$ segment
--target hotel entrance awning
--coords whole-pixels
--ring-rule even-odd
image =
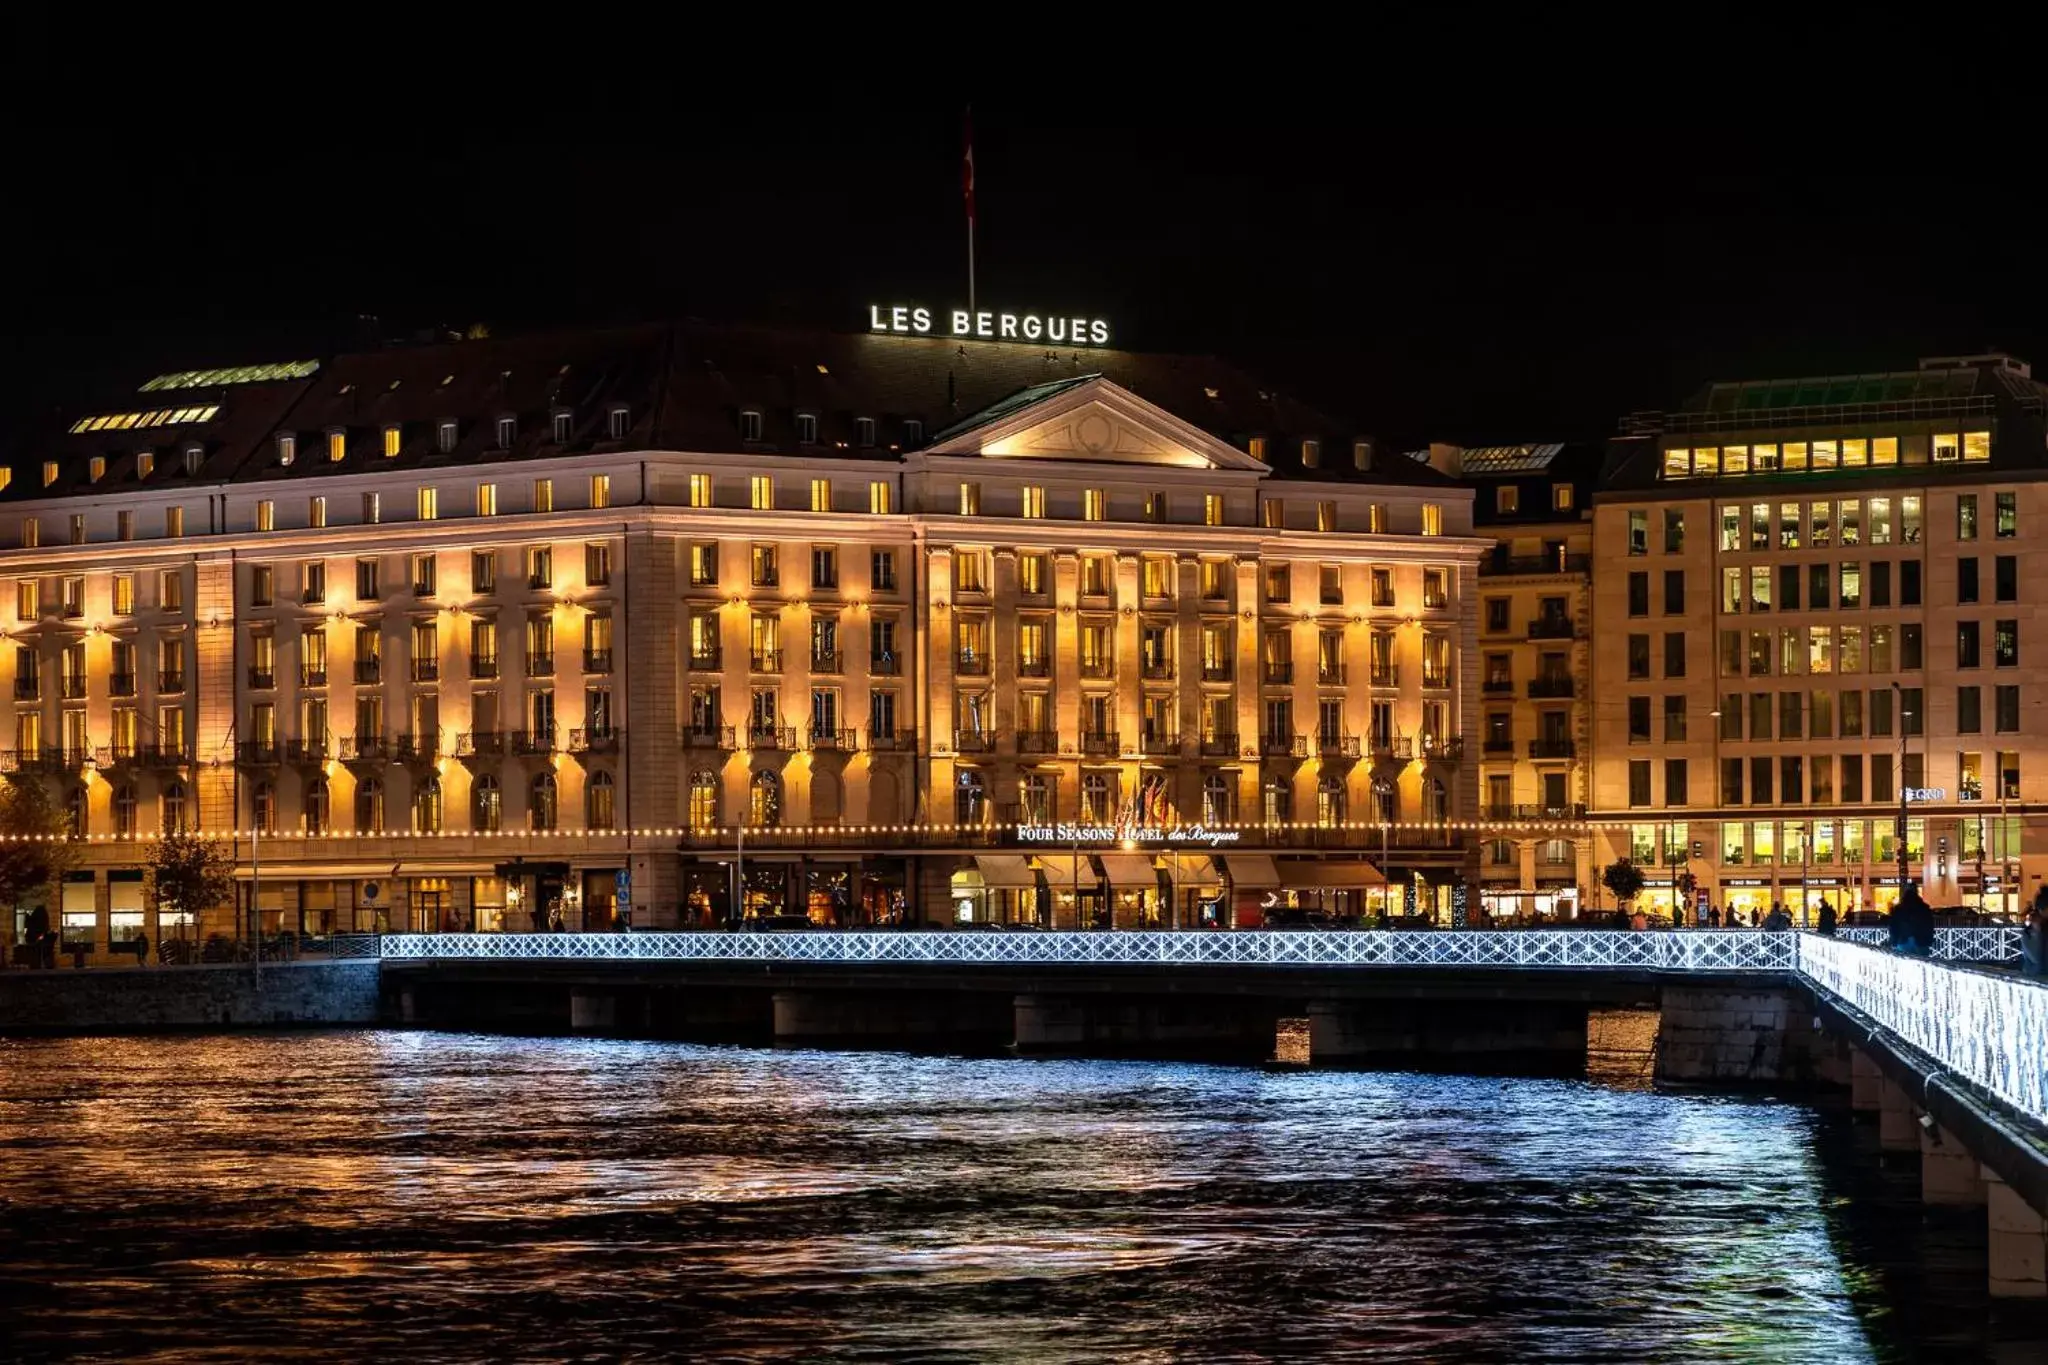
[[[1265,889],[1278,888],[1283,885],[1274,861],[1270,856],[1261,854],[1229,853],[1226,859],[1228,876],[1233,886],[1239,889]]]
[[[1156,890],[1158,883],[1157,870],[1151,855],[1128,853],[1106,853],[1099,856],[1107,878],[1112,887],[1127,890]]]
[[[1026,857],[1019,855],[978,855],[974,859],[986,886],[993,888],[1036,889],[1037,879]]]
[[[1290,859],[1281,869],[1282,885],[1295,889],[1333,889],[1379,887],[1387,885],[1387,881],[1378,868],[1364,862],[1330,862],[1314,859]]]
[[[1099,885],[1100,879],[1086,855],[1056,854],[1040,854],[1038,860],[1047,884],[1054,890],[1065,888],[1072,889],[1077,883],[1082,887],[1092,889]]]
[[[1222,877],[1214,859],[1206,855],[1172,855],[1171,877],[1184,887],[1211,885],[1221,885]]]

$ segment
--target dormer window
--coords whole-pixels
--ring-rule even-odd
[[[1365,440],[1355,440],[1353,448],[1354,468],[1361,471],[1366,471],[1371,468],[1372,456],[1372,442]]]
[[[762,414],[756,410],[742,410],[739,415],[740,436],[743,442],[759,442],[762,438]]]
[[[448,454],[453,452],[457,444],[458,430],[457,422],[451,420],[444,420],[438,423],[436,436],[437,448],[441,454]]]
[[[1264,460],[1266,452],[1266,439],[1260,435],[1249,438],[1248,447],[1248,452],[1255,460]]]
[[[92,456],[89,462],[89,482],[98,483],[104,476],[106,469],[106,460],[104,456]]]
[[[876,421],[870,417],[857,417],[856,422],[856,445],[860,448],[871,448],[875,445],[876,435]]]
[[[204,456],[203,448],[195,443],[185,447],[183,454],[183,461],[185,472],[189,475],[195,475],[199,472]]]
[[[57,461],[44,461],[42,468],[42,483],[44,487],[49,487],[58,479],[59,467]]]
[[[516,418],[509,416],[501,416],[496,422],[496,436],[498,448],[510,450],[515,440],[517,432]]]
[[[573,415],[567,411],[557,411],[552,414],[552,437],[554,444],[565,445],[571,440],[573,428]]]
[[[818,422],[815,414],[807,413],[800,413],[795,417],[799,444],[810,445],[817,443]]]
[[[282,432],[275,437],[279,465],[289,467],[294,463],[296,456],[296,437],[294,433]]]
[[[147,480],[154,471],[154,452],[144,451],[136,454],[136,468],[138,480]]]
[[[396,457],[400,451],[402,439],[401,428],[397,425],[388,425],[383,428],[382,437],[382,450],[386,458]]]
[[[1303,467],[1311,469],[1320,467],[1320,440],[1309,439],[1302,442],[1301,447],[1301,459]]]
[[[923,436],[923,422],[919,419],[906,419],[903,424],[903,437],[905,445],[915,445],[921,443]]]
[[[342,462],[346,454],[346,431],[341,428],[330,428],[327,433],[328,459],[332,462]]]
[[[612,440],[624,440],[630,431],[630,410],[624,406],[615,406],[608,412],[608,433]]]

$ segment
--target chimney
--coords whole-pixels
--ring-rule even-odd
[[[1433,442],[1429,446],[1427,463],[1432,468],[1453,478],[1462,477],[1462,462],[1463,448],[1449,443]]]

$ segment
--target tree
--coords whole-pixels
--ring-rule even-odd
[[[1625,909],[1630,902],[1641,893],[1645,884],[1645,875],[1631,860],[1624,858],[1608,866],[1603,870],[1601,880],[1608,890],[1613,893],[1619,906]]]
[[[226,902],[235,894],[234,860],[225,842],[182,829],[166,832],[151,848],[147,869],[151,898],[161,918],[167,908],[182,916],[193,916]]]
[[[39,889],[53,887],[79,860],[79,848],[73,838],[68,814],[52,797],[47,784],[33,777],[10,776],[0,784],[0,903],[14,908]]]

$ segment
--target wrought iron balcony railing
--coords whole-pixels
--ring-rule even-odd
[[[180,670],[165,670],[158,673],[157,689],[161,693],[170,693],[184,691],[184,673]]]
[[[995,732],[987,730],[956,730],[954,746],[957,753],[983,753],[992,752],[995,746]]]
[[[750,724],[747,730],[747,740],[749,747],[758,750],[793,751],[797,749],[797,727],[791,725],[769,724]]]
[[[1361,750],[1360,738],[1355,735],[1322,732],[1317,735],[1317,748],[1319,756],[1327,758],[1356,758],[1360,756]]]
[[[1234,732],[1218,731],[1204,735],[1200,742],[1200,754],[1206,757],[1236,757],[1239,752],[1238,735]]]
[[[912,752],[915,747],[915,733],[906,729],[879,731],[871,727],[868,732],[867,743],[869,750],[879,752]]]
[[[574,754],[617,753],[622,745],[622,731],[610,725],[598,726],[575,727],[570,731],[569,752]]]
[[[135,672],[116,672],[109,675],[109,694],[116,697],[131,697],[135,695],[137,683]]]
[[[1575,696],[1575,680],[1568,676],[1554,676],[1531,679],[1528,685],[1528,695],[1533,699],[1567,699]]]
[[[381,682],[381,658],[357,659],[354,665],[354,678],[357,685],[372,685]]]
[[[499,678],[500,668],[498,658],[494,655],[488,656],[471,656],[469,663],[469,675],[474,680],[489,680]]]
[[[325,665],[313,666],[302,665],[300,669],[300,686],[306,688],[317,688],[326,687],[328,683]]]
[[[1178,734],[1161,731],[1149,731],[1141,734],[1141,752],[1150,755],[1162,755],[1179,753],[1180,739]]]
[[[987,655],[963,652],[956,655],[956,673],[966,676],[986,676],[991,668]]]
[[[1286,758],[1306,758],[1308,754],[1307,736],[1280,734],[1261,734],[1259,750],[1262,757]]]
[[[1019,754],[1053,754],[1058,752],[1058,735],[1054,730],[1022,730],[1017,733],[1017,746]]]
[[[858,747],[858,731],[851,728],[827,728],[811,727],[808,732],[808,744],[813,751],[841,752],[854,752]]]
[[[1043,678],[1050,675],[1050,660],[1043,655],[1035,657],[1017,659],[1016,671],[1019,677]]]
[[[439,680],[440,672],[437,659],[414,659],[411,663],[411,677],[414,682],[433,682]]]
[[[1276,661],[1268,660],[1262,664],[1262,681],[1270,685],[1281,685],[1290,684],[1293,680],[1293,665],[1291,661]]]
[[[876,676],[896,676],[900,674],[901,664],[899,656],[892,651],[871,655],[869,670],[870,674]]]
[[[1317,681],[1320,686],[1342,686],[1347,680],[1347,667],[1342,661],[1318,661]]]
[[[540,757],[551,755],[556,748],[556,732],[552,726],[544,728],[510,732],[509,740],[512,753],[517,756]]]
[[[722,668],[721,651],[713,650],[706,652],[693,652],[688,659],[688,667],[695,671],[716,671]]]
[[[1106,756],[1115,755],[1121,752],[1120,736],[1115,732],[1084,732],[1081,737],[1081,753],[1090,756]]]
[[[1539,738],[1529,741],[1529,756],[1533,759],[1569,759],[1575,755],[1575,742],[1568,738]]]
[[[1528,623],[1527,635],[1531,639],[1570,639],[1576,635],[1576,624],[1568,617],[1540,617],[1531,619]]]
[[[380,764],[389,762],[392,757],[391,739],[381,734],[359,735],[341,738],[338,745],[340,761],[350,764]]]
[[[843,672],[843,654],[836,651],[823,652],[813,651],[810,656],[810,671],[816,674],[836,675]]]
[[[779,673],[782,669],[782,650],[755,650],[750,652],[750,670],[757,673]]]
[[[712,748],[729,751],[735,747],[735,727],[728,725],[693,725],[684,727],[682,738],[683,746],[691,748]]]

